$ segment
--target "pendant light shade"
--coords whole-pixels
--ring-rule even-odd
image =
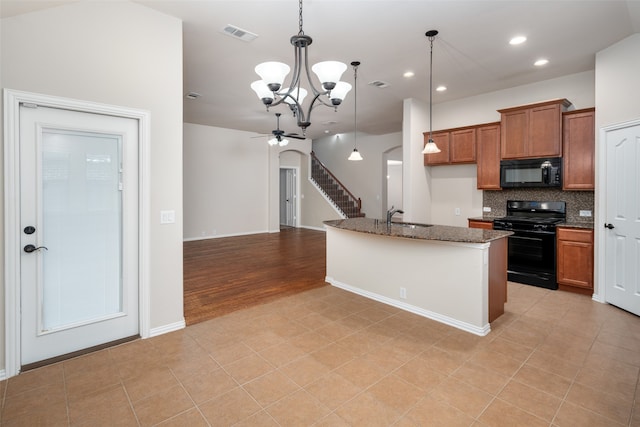
[[[354,148],[354,149],[348,158],[348,160],[353,161],[358,161],[363,160],[363,158],[357,149],[358,148]]]
[[[359,161],[363,160],[363,158],[357,149],[357,72],[360,61],[352,61],[351,64],[353,68],[354,72],[354,125],[354,148],[352,152],[348,158],[349,161]]]
[[[432,139],[429,139],[422,152],[424,154],[431,154],[440,153],[441,151]]]
[[[438,32],[437,30],[430,30],[425,34],[428,38],[430,42],[430,69],[429,78],[430,82],[429,91],[429,126],[430,128],[428,141],[424,148],[422,152],[424,154],[431,154],[440,153],[441,151],[437,146],[433,140],[432,135],[432,128],[433,130],[432,121],[432,113],[433,77],[433,42]]]

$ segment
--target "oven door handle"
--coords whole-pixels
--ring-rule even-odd
[[[532,240],[542,238],[546,236],[553,236],[557,233],[553,232],[514,232],[517,234],[510,235],[509,238],[515,238],[528,239]],[[530,236],[532,237],[527,237]]]

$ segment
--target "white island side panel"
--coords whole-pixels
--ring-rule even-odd
[[[464,243],[411,239],[377,235],[327,227],[327,281],[335,286],[405,309],[478,335],[486,335],[490,330],[488,319],[488,259],[489,243]],[[406,288],[406,298],[400,298],[400,288]]]

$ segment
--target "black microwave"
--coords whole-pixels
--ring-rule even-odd
[[[504,160],[500,162],[500,180],[502,188],[519,188],[552,187],[561,187],[562,183],[562,158],[557,157],[555,158],[545,158],[514,160]]]

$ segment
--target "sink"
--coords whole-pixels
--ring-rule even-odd
[[[429,224],[410,223],[404,222],[392,222],[392,225],[395,225],[410,229],[425,228],[431,227],[433,225]]]

